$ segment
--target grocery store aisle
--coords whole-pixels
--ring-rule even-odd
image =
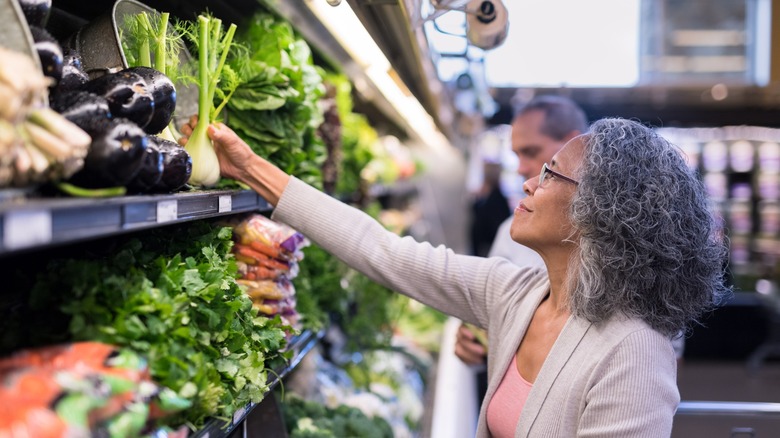
[[[423,223],[417,224],[415,237],[428,241],[434,245],[444,244],[458,253],[467,253],[469,247],[467,239],[467,233],[469,221],[469,211],[466,187],[466,162],[461,152],[453,147],[445,150],[426,149],[419,151],[418,158],[422,161],[425,168],[417,183],[420,206],[422,211]]]
[[[443,244],[458,253],[466,254],[470,250],[467,235],[470,218],[470,212],[466,187],[467,168],[465,159],[460,151],[452,148],[444,151],[428,149],[418,152],[418,157],[423,163],[425,170],[417,180],[417,186],[422,220],[412,228],[412,234],[419,240],[425,240],[434,245]],[[444,328],[436,366],[432,373],[426,409],[427,411],[421,436],[427,438],[472,438],[476,429],[477,412],[474,373],[454,355],[455,333],[460,322],[451,317]]]

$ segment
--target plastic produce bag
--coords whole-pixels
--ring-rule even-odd
[[[242,255],[240,250],[244,248],[251,249],[247,253],[249,258],[254,258],[261,266],[263,261],[270,261],[267,267],[282,270],[290,270],[291,265],[303,258],[301,249],[309,244],[308,240],[300,233],[285,225],[275,222],[264,216],[257,214],[248,217],[234,226],[234,231],[237,243],[236,254]]]
[[[155,418],[189,407],[188,402],[180,398],[171,390],[160,387],[151,381],[146,361],[130,350],[94,342],[81,342],[22,351],[10,357],[0,359],[0,400],[5,401],[0,406],[0,438],[23,437],[85,437],[92,436],[123,437],[137,436]]]
[[[241,279],[237,282],[244,287],[258,313],[268,316],[278,315],[287,323],[294,327],[298,324],[299,318],[295,306],[295,290],[291,281],[299,272],[298,262],[303,259],[302,249],[310,243],[302,234],[287,226],[273,221],[256,213],[233,224],[235,243],[234,251]]]

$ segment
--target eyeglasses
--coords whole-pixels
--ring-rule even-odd
[[[579,185],[579,182],[558,172],[554,171],[548,167],[546,163],[544,163],[540,173],[538,186],[543,188],[543,185],[547,179],[548,174],[561,179],[567,182],[571,183],[575,185]]]

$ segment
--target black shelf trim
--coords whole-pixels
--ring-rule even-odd
[[[252,211],[271,211],[272,207],[267,201],[251,190],[209,190],[160,195],[144,195],[97,199],[85,198],[40,198],[0,203],[0,255],[64,244],[189,221]]]

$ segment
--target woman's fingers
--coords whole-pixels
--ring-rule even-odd
[[[477,340],[475,335],[469,328],[461,324],[456,335],[455,355],[461,359],[465,363],[473,365],[485,363],[486,350],[482,344]]]
[[[234,157],[242,156],[252,154],[251,150],[247,144],[231,129],[222,123],[211,124],[207,129],[207,134],[218,147],[225,150],[226,153]]]
[[[197,124],[198,118],[196,114],[190,117],[188,122],[182,125],[179,131],[183,136],[178,139],[178,143],[182,146],[185,146],[187,142],[193,131],[193,129]]]
[[[191,125],[189,124],[184,124],[181,129],[180,132],[184,135],[189,137],[192,133],[193,129]]]
[[[474,365],[483,364],[485,361],[486,350],[480,344],[470,341],[460,342],[456,342],[454,354],[466,364]]]

